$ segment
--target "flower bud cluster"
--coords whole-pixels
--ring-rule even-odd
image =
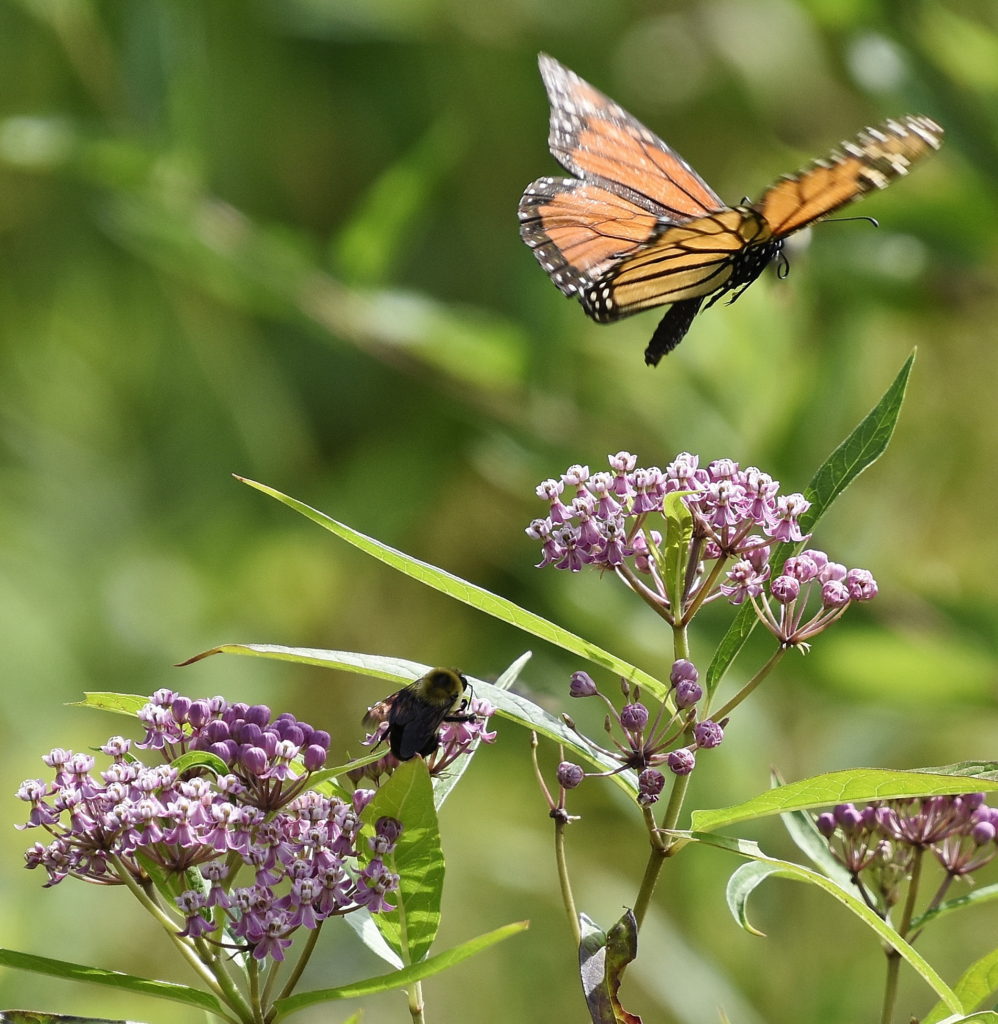
[[[770,562],[773,544],[807,540],[799,522],[811,504],[801,493],[779,494],[779,482],[755,466],[742,470],[737,462],[722,457],[702,467],[698,456],[682,452],[665,467],[637,468],[637,457],[624,451],[608,457],[609,471],[591,473],[588,466],[572,465],[560,478],[543,481],[535,491],[548,506],[547,517],[534,519],[525,532],[541,544],[542,558],[538,564],[577,572],[588,566],[611,570],[674,625],[704,603],[723,596],[735,606],[751,599],[762,621],[786,645],[803,644],[840,616],[851,601],[870,600],[876,593],[876,584],[868,571],[841,567],[821,551],[809,551],[786,562],[776,576]],[[675,540],[667,535],[666,497],[678,493],[692,520],[691,536],[683,556],[682,588],[668,586],[662,546]],[[820,591],[820,611],[804,621],[804,609],[811,590]]]
[[[143,749],[160,750],[168,762],[188,752],[204,752],[216,756],[244,787],[243,800],[267,811],[282,806],[305,787],[308,775],[320,769],[326,762],[330,741],[330,736],[285,712],[272,721],[270,709],[264,705],[231,704],[221,697],[194,700],[163,688],[153,695],[137,716],[146,730],[145,739],[136,745]]]
[[[51,841],[35,843],[25,854],[27,868],[45,868],[49,887],[70,876],[102,884],[138,883],[148,890],[148,865],[156,865],[170,885],[198,866],[207,884],[178,893],[177,905],[186,920],[180,935],[194,941],[224,928],[247,946],[255,958],[281,960],[296,928],[314,929],[327,917],[344,915],[363,906],[375,913],[392,908],[386,897],[398,887],[398,878],[386,868],[384,858],[393,847],[402,826],[392,819],[381,819],[370,841],[362,842],[360,814],[375,793],[358,789],[348,801],[304,788],[310,768],[298,778],[291,764],[299,751],[306,765],[320,766],[329,738],[286,715],[270,723],[267,710],[228,704],[220,698],[197,702],[161,692],[142,711],[148,734],[142,746],[169,758],[192,749],[205,750],[224,760],[231,771],[223,775],[196,763],[181,771],[170,763],[147,764],[133,756],[130,740],[114,736],[101,749],[111,762],[97,773],[94,756],[56,748],[42,759],[55,773],[54,781],[26,780],[17,795],[32,807],[25,828],[42,828]],[[281,806],[273,808],[280,792]]]
[[[663,767],[676,776],[690,775],[696,765],[696,751],[716,747],[723,741],[725,721],[718,723],[709,719],[697,720],[697,704],[704,694],[698,680],[698,671],[691,661],[681,659],[674,662],[670,675],[675,711],[669,713],[661,706],[653,721],[648,707],[640,701],[640,689],[621,680],[626,702],[619,712],[585,671],[572,674],[569,689],[571,697],[600,697],[609,708],[605,728],[615,749],[611,750],[598,746],[580,732],[580,737],[590,748],[619,763],[620,767],[607,772],[590,774],[595,777],[603,777],[629,769],[638,773],[638,802],[644,806],[658,802],[665,785]],[[570,762],[562,762],[558,768],[558,782],[565,789],[576,788],[587,775],[581,767]],[[566,722],[574,730],[574,724],[566,715]],[[619,731],[621,740],[612,734]]]
[[[821,813],[816,820],[817,828],[827,841],[834,856],[855,876],[868,869],[895,882],[905,877],[916,850],[930,850],[948,875],[955,877],[965,876],[990,862],[998,853],[998,809],[987,806],[982,792],[871,803],[859,808],[850,803],[837,805],[833,810]]]

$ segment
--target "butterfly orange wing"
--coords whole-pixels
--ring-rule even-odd
[[[626,257],[637,252],[674,224],[725,208],[722,201],[685,160],[618,105],[554,59],[542,54],[538,60],[551,105],[549,148],[558,161],[577,178],[539,178],[526,189],[519,206],[521,236],[553,281],[566,294],[582,293]]]
[[[898,120],[889,120],[876,127],[867,128],[822,159],[816,161],[796,174],[782,177],[767,189],[753,206],[770,226],[775,237],[782,238],[806,226],[872,191],[885,188],[896,178],[906,175],[915,161],[940,148],[943,129],[929,118],[921,115],[908,115]]]

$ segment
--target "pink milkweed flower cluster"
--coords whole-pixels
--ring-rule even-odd
[[[194,701],[165,690],[158,692],[139,714],[147,729],[145,741],[134,745],[167,761],[148,765],[133,754],[131,740],[113,736],[101,749],[111,763],[97,772],[95,756],[56,748],[42,759],[54,772],[54,781],[26,780],[17,795],[32,807],[25,827],[47,832],[49,843],[37,842],[24,854],[27,868],[44,867],[50,887],[70,876],[101,884],[137,883],[149,892],[150,864],[164,873],[168,883],[180,881],[189,869],[200,868],[207,884],[195,889],[176,887],[176,903],[185,921],[180,936],[195,940],[224,931],[259,959],[281,960],[297,928],[316,929],[327,917],[344,915],[364,906],[374,913],[393,908],[386,897],[398,887],[398,878],[384,864],[402,829],[394,819],[380,819],[371,840],[361,841],[361,814],[375,792],[357,789],[348,800],[307,789],[308,777],[325,762],[329,736],[286,714],[273,720],[267,707],[228,703],[222,698]],[[182,770],[169,762],[192,751],[204,754]]]
[[[814,549],[788,560],[775,571],[771,561],[773,544],[806,542],[801,523],[811,504],[801,493],[780,494],[780,483],[757,467],[742,469],[737,462],[722,457],[702,467],[698,456],[682,452],[666,467],[638,467],[636,455],[622,451],[608,457],[609,470],[590,472],[589,466],[573,465],[562,476],[543,481],[535,490],[548,507],[547,517],[534,519],[525,532],[541,544],[542,558],[538,564],[577,572],[587,567],[613,572],[670,623],[683,626],[702,604],[724,597],[735,606],[750,600],[764,625],[786,646],[801,645],[839,617],[850,603],[875,597],[877,584],[867,570],[845,568]],[[669,534],[669,497],[675,493],[685,507],[689,524],[678,582],[670,580],[664,552],[679,541]],[[821,610],[805,614],[810,593],[819,589]]]

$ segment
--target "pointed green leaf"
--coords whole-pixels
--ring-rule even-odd
[[[275,1003],[279,1020],[298,1010],[321,1002],[360,997],[409,986],[415,982],[435,975],[483,951],[493,945],[525,930],[530,924],[525,921],[506,925],[432,957],[398,971],[335,988],[299,993]]]
[[[579,949],[580,977],[592,1024],[641,1024],[641,1019],[624,1009],[619,1000],[618,992],[626,967],[635,959],[637,952],[637,925],[632,911],[628,909],[619,921],[606,934],[585,914],[579,914],[580,928],[582,937]]]
[[[212,994],[180,984],[144,978],[123,973],[0,948],[0,965],[43,974],[60,979],[92,983],[143,994],[196,1007],[218,1014],[222,1013],[222,1006]]]
[[[936,775],[921,772],[862,768],[819,775],[767,791],[743,803],[723,808],[694,811],[691,818],[692,827],[699,832],[710,831],[736,823],[786,812],[847,802],[855,803],[923,796],[955,794],[969,791],[966,776]],[[974,777],[973,791],[998,791],[998,783]]]
[[[740,914],[744,914],[744,899],[765,877],[778,876],[810,884],[825,891],[859,918],[887,944],[892,947],[923,979],[953,1013],[966,1013],[966,1008],[954,991],[950,989],[931,965],[889,925],[885,922],[860,899],[822,874],[800,865],[763,855],[754,844],[728,837],[697,832],[677,832],[672,834],[697,842],[702,842],[749,858],[763,865],[756,876],[745,876],[741,881],[742,887],[747,890],[736,904]]]
[[[664,541],[664,551],[659,563],[664,566],[663,582],[670,605],[677,617],[680,614],[685,586],[685,575],[690,545],[693,533],[693,515],[683,499],[691,491],[677,491],[666,495],[663,501],[663,515],[666,525],[666,533]]]
[[[883,454],[889,444],[901,410],[908,380],[915,357],[914,351],[905,362],[895,379],[874,408],[829,456],[816,472],[804,493],[812,505],[800,521],[802,532],[809,533],[848,485]],[[727,669],[756,625],[757,618],[750,604],[745,604],[739,611],[716,651],[706,675],[708,693],[713,693]],[[779,566],[804,544],[788,543],[777,545],[771,557],[771,564]]]
[[[392,681],[397,686],[402,686],[425,674],[432,667],[404,660],[349,652],[286,647],[258,644],[228,644],[211,649],[189,659],[185,665],[215,654],[230,654],[272,658],[352,671]],[[621,767],[619,763],[587,745],[563,722],[525,697],[473,677],[468,678],[477,696],[486,699],[496,707],[498,715],[536,732],[555,742],[564,744],[576,758],[593,765],[600,771],[615,771]],[[610,775],[611,781],[633,797],[637,791],[636,777],[632,771]]]
[[[236,476],[240,481],[276,499],[350,544],[407,576],[476,609],[602,667],[635,683],[661,699],[667,695],[669,689],[655,678],[584,639],[502,597],[369,537],[264,484]]]
[[[986,1002],[993,1002],[998,991],[998,947],[991,950],[967,968],[954,986],[954,990],[967,1010],[979,1007]],[[923,1020],[921,1024],[940,1024],[947,1014],[947,1007],[941,1002],[936,1004]],[[990,1014],[996,1024],[998,1024],[998,1015]],[[986,1016],[974,1014],[974,1019]]]
[[[942,917],[969,907],[998,900],[998,883],[968,890],[955,897],[945,901],[933,909],[913,919],[912,926],[913,932]]]
[[[133,694],[125,694],[97,691],[99,692],[86,692],[82,701],[72,702],[67,706],[87,707],[123,715],[133,718],[149,701],[149,697]]]
[[[388,944],[406,964],[416,963],[425,957],[435,937],[439,924],[444,872],[444,862],[431,782],[425,761],[418,757],[402,764],[378,790],[375,797],[362,813],[366,834],[372,834],[375,821],[386,815],[403,823],[403,830],[393,852],[383,858],[387,866],[400,876],[400,887],[388,900],[397,906],[395,910],[373,915],[376,925]]]

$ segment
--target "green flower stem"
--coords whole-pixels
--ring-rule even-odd
[[[651,845],[645,870],[634,906],[635,922],[640,931],[650,904],[667,852],[650,808],[644,807],[643,811]]]
[[[421,982],[417,981],[407,990],[409,1010],[412,1021],[416,1024],[425,1024],[424,1009],[424,1004],[422,995]]]
[[[717,711],[710,716],[716,721],[724,718],[728,715],[751,694],[781,660],[787,651],[786,647],[779,647],[762,667],[741,690]]]
[[[324,921],[320,921],[317,927],[311,930],[295,966],[278,996],[278,1000],[290,996],[294,990],[315,948]],[[270,1001],[270,993],[273,983],[273,976],[268,982],[264,995],[265,1003],[269,1005]]]
[[[118,875],[143,907],[162,927],[175,946],[205,985],[221,1000],[238,1013],[238,1020],[247,1024],[253,1021],[253,1015],[243,996],[224,973],[214,973],[208,969],[188,942],[178,935],[177,923],[171,918],[151,899],[118,856],[112,854],[109,858]],[[237,1019],[225,1014],[224,1019],[234,1024],[238,1024]]]
[[[255,957],[250,956],[246,969],[248,979],[250,1000],[254,1011],[254,1024],[263,1024],[262,1008],[263,1004],[260,992],[260,967]]]
[[[537,752],[539,743],[536,731],[531,733],[531,756],[534,770],[538,785],[545,797],[555,824],[555,856],[563,903],[567,914],[575,948],[581,945],[581,930],[567,865],[566,848],[566,829],[570,819],[564,807],[565,789],[559,790],[559,802],[556,804],[546,784],[538,762]],[[564,746],[559,744],[559,759],[564,760]]]
[[[626,564],[622,564],[615,567],[615,571],[619,578],[657,614],[671,625],[673,621],[672,613],[662,602],[662,598],[656,594],[634,574]]]
[[[677,624],[683,628],[687,626],[711,593],[727,562],[727,558],[718,559],[712,567],[707,579],[701,584],[694,599],[688,607],[677,616]]]
[[[914,915],[914,909],[918,891],[925,850],[920,847],[915,847],[910,878],[898,932],[902,937],[907,938]],[[886,950],[887,966],[881,1024],[892,1024],[896,1001],[901,959],[900,954],[892,947]]]
[[[555,854],[563,904],[567,914],[574,944],[576,949],[580,946],[582,939],[578,916],[571,885],[566,856],[566,830],[568,822],[562,817],[556,817],[555,822]]]

